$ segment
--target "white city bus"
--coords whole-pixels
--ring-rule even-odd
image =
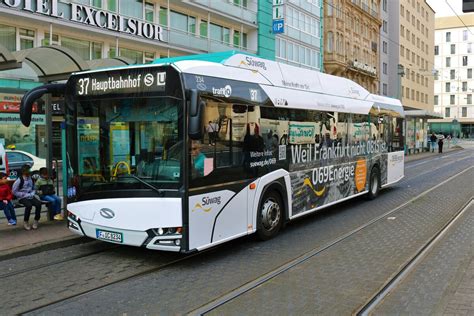
[[[359,85],[349,80],[248,55],[229,52],[156,60],[154,64],[85,72],[73,74],[66,84],[49,85],[30,91],[23,99],[21,115],[25,125],[29,124],[32,102],[44,93],[64,91],[66,103],[66,119],[68,174],[68,228],[78,234],[110,242],[168,251],[185,252],[200,250],[255,232],[264,240],[275,236],[286,222],[342,201],[365,194],[370,198],[377,196],[379,189],[399,181],[404,176],[403,129],[403,108],[398,100],[371,94]]]

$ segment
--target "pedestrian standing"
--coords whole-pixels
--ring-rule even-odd
[[[8,222],[8,225],[16,225],[17,221],[14,207],[12,203],[13,195],[9,181],[6,174],[0,171],[0,208],[3,210]]]
[[[443,138],[445,137],[440,137],[438,140],[438,152],[441,153],[442,153],[444,140]]]
[[[431,147],[431,152],[434,152],[436,144],[437,138],[435,134],[434,135],[434,131],[430,137]]]
[[[41,215],[41,201],[35,197],[36,192],[33,181],[31,177],[31,171],[29,165],[23,165],[21,169],[21,176],[14,182],[13,187],[13,193],[19,200],[19,202],[25,206],[24,221],[24,230],[37,229],[38,227],[38,223],[40,219]],[[35,207],[35,215],[32,227],[29,224],[29,219],[31,211],[33,206]]]

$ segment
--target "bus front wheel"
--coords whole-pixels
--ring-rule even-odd
[[[380,187],[380,172],[378,167],[374,166],[371,171],[369,186],[369,190],[367,196],[369,200],[372,200],[376,198],[379,193]]]
[[[275,191],[273,190],[265,194],[260,205],[258,214],[257,223],[257,234],[260,240],[267,240],[272,238],[277,235],[282,225],[283,221],[283,204],[280,195]]]

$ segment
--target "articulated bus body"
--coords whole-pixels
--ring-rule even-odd
[[[106,241],[161,250],[186,252],[204,249],[235,238],[256,232],[263,239],[273,238],[287,221],[350,198],[365,194],[374,199],[381,188],[399,181],[404,174],[403,134],[403,109],[398,100],[373,95],[355,83],[349,80],[241,54],[233,54],[216,63],[197,59],[156,60],[156,64],[74,74],[65,86],[68,166],[68,227],[75,233]]]

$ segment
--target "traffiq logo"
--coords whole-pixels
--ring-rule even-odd
[[[221,88],[214,88],[213,86],[212,91],[214,96],[222,96],[227,98],[231,96],[232,92],[232,89],[230,85],[226,85],[225,87]]]

